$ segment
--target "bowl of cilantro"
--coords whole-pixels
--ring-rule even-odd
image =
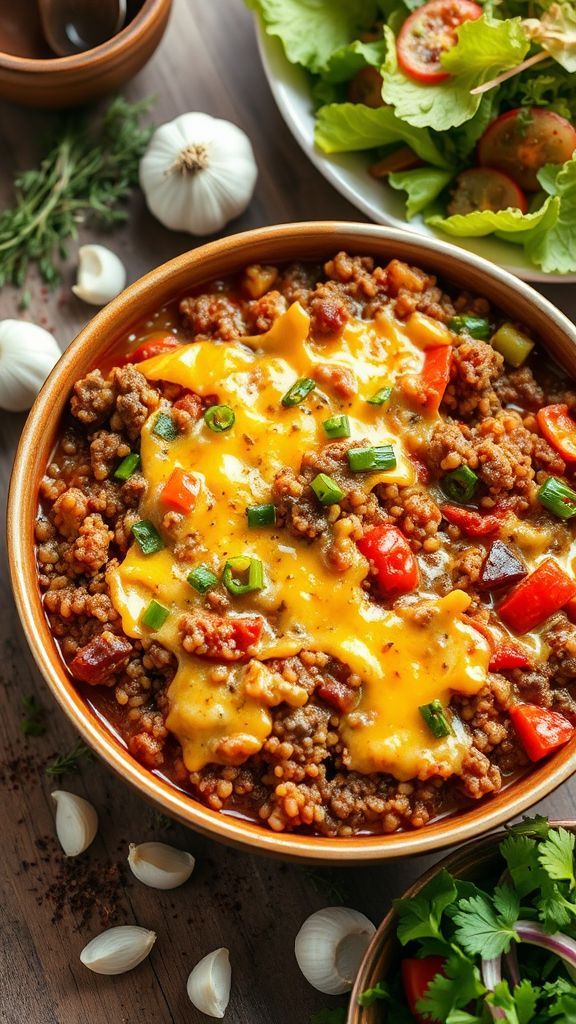
[[[538,815],[454,852],[420,878],[395,904],[378,929],[363,961],[351,996],[347,1024],[439,1024],[489,1024],[496,1020],[508,1024],[565,1024],[576,1019],[576,909],[575,821],[552,822]]]

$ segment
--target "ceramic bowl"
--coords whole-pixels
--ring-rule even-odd
[[[39,481],[48,462],[74,382],[92,368],[108,360],[117,344],[143,319],[179,293],[240,270],[247,264],[326,259],[342,248],[356,254],[371,254],[384,263],[394,256],[427,268],[456,286],[484,295],[512,319],[528,323],[549,349],[576,377],[576,329],[560,312],[527,285],[492,264],[448,244],[375,225],[313,222],[274,226],[224,238],[181,255],[136,282],[94,317],[64,354],[41,391],[26,423],[15,461],[9,501],[8,538],[13,585],[20,616],[36,661],[53,693],[79,733],[110,766],[165,813],[223,841],[288,858],[301,858],[309,861],[353,863],[431,851],[484,834],[544,797],[576,770],[574,742],[498,794],[434,822],[419,831],[338,839],[286,833],[275,833],[247,820],[214,812],[139,765],[102,722],[90,712],[64,668],[44,616],[37,582],[34,549],[34,529]]]
[[[17,103],[38,107],[62,108],[81,105],[116,90],[135,75],[151,57],[161,40],[167,24],[173,0],[144,0],[124,29],[108,41],[83,53],[61,58],[22,56],[0,51],[0,97]],[[30,28],[30,19],[38,17],[35,6],[29,13],[25,5],[23,13]]]
[[[358,996],[364,991],[397,971],[402,948],[396,938],[397,914],[392,909],[383,920],[376,932],[361,964],[350,999],[346,1024],[385,1024],[386,1019],[382,1003],[363,1008],[358,1005]],[[417,896],[424,886],[444,868],[459,879],[466,879],[486,888],[487,880],[502,872],[498,865],[498,846],[507,833],[500,831],[479,842],[470,843],[443,859],[413,884],[401,897],[410,899]],[[562,826],[572,831],[576,830],[576,820],[550,822],[555,827]]]

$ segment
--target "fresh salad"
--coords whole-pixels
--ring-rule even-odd
[[[361,994],[358,1001],[365,1007],[381,1001],[386,1024],[432,1024],[493,1024],[574,1024],[576,1020],[576,918],[575,835],[562,827],[554,828],[541,816],[514,825],[499,846],[500,864],[493,879],[487,878],[484,887],[456,878],[443,869],[415,896],[397,901],[397,938],[404,949],[396,982],[384,981]]]
[[[418,217],[450,237],[477,237],[492,234],[523,247],[529,259],[544,272],[569,273],[576,270],[576,4],[546,0],[428,0],[246,0],[259,14],[268,34],[279,37],[289,60],[309,71],[316,110],[315,142],[324,154],[366,150],[371,156],[370,173],[406,195],[406,218]]]

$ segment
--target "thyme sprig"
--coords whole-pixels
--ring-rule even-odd
[[[58,260],[66,258],[69,241],[77,237],[79,225],[89,221],[101,227],[110,227],[127,219],[126,201],[138,180],[139,162],[154,129],[141,124],[141,117],[150,105],[150,99],[131,104],[122,97],[116,97],[96,122],[90,121],[87,114],[68,116],[60,126],[54,145],[38,167],[15,175],[15,204],[0,214],[0,287],[8,282],[22,287],[31,264],[37,264],[42,280],[53,286],[59,279]]]
[[[92,752],[89,747],[79,739],[76,744],[71,750],[64,754],[59,755],[51,762],[46,766],[45,773],[50,776],[59,776],[76,773],[80,770],[80,763],[83,758],[92,758]]]

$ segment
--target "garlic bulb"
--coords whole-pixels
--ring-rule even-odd
[[[99,934],[86,945],[80,954],[80,960],[88,968],[96,973],[104,975],[115,975],[124,973],[134,968],[148,956],[156,940],[156,933],[140,926],[117,926],[109,929]]]
[[[252,196],[257,176],[257,168],[251,144],[245,133],[232,123],[196,111],[182,115],[157,129],[140,163],[140,183],[151,213],[164,225],[173,230],[186,231],[194,235],[208,235],[217,232],[245,210]]]
[[[295,955],[301,971],[312,986],[325,994],[338,995],[351,990],[362,959],[376,929],[367,917],[354,909],[339,907],[328,907],[313,913],[303,924],[295,939]]]
[[[0,321],[0,409],[15,412],[27,411],[33,403],[46,378],[62,354],[53,335],[40,326],[21,320],[8,319]]]
[[[187,985],[187,992],[190,1000],[197,1009],[209,1016],[219,1019],[223,1018],[229,1001],[231,984],[231,969],[229,959],[229,951],[225,948],[219,948],[206,956],[194,967],[188,978]]]
[[[77,856],[86,850],[95,838],[98,828],[98,817],[95,808],[85,799],[72,793],[61,790],[55,790],[51,795],[56,805],[55,823],[57,836],[65,854],[70,857]]]
[[[82,300],[92,305],[101,306],[106,304],[118,295],[124,288],[126,284],[126,271],[122,262],[116,254],[102,245],[90,244],[81,247],[79,251],[79,262],[77,278],[77,282],[72,288],[73,293]]]
[[[135,877],[144,884],[153,888],[166,890],[175,888],[186,882],[192,873],[195,865],[195,858],[187,852],[160,842],[147,842],[140,845],[130,844],[129,848],[128,863]]]

